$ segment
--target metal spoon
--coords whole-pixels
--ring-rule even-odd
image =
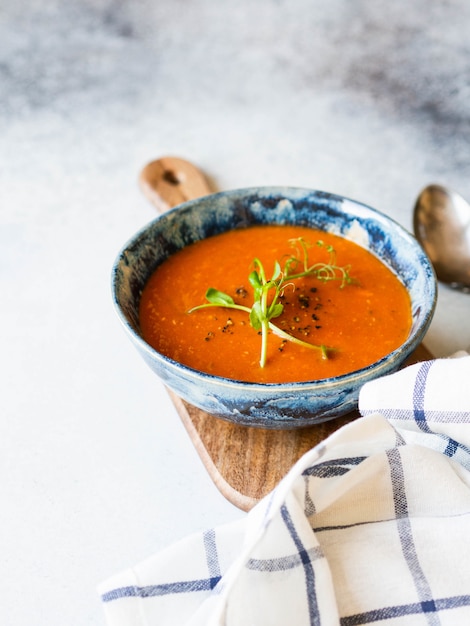
[[[414,234],[428,255],[434,267],[438,279],[456,289],[470,293],[470,204],[457,193],[439,185],[433,184],[423,189],[417,199],[414,209],[413,222]]]

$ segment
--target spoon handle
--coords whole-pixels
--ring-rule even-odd
[[[200,170],[190,162],[180,158],[167,156],[153,161],[147,164],[140,173],[139,184],[142,191],[161,214],[183,202],[213,193],[208,181]]]

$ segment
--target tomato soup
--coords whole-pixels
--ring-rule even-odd
[[[408,336],[411,325],[411,303],[404,285],[380,260],[362,247],[341,237],[306,227],[270,225],[261,225],[231,231],[191,244],[168,258],[157,268],[144,287],[140,304],[140,322],[143,338],[159,352],[194,369],[235,380],[264,383],[295,382],[322,379],[358,370],[374,362],[399,346]],[[248,307],[253,306],[253,289],[248,280],[255,256],[261,261],[268,277],[272,275],[275,263],[292,254],[290,240],[300,237],[314,245],[319,239],[335,249],[337,266],[348,266],[353,283],[341,287],[341,279],[324,282],[313,276],[296,279],[284,289],[282,299],[283,313],[271,322],[289,334],[311,344],[327,346],[329,358],[322,358],[322,352],[287,341],[269,331],[266,365],[260,367],[261,335],[250,324],[249,315],[244,311],[220,307],[205,308],[187,312],[205,302],[206,290],[211,287],[230,295],[235,303]],[[309,263],[328,261],[324,246],[312,246],[308,252]]]

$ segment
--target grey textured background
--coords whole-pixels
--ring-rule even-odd
[[[188,533],[233,518],[237,513],[219,496],[195,458],[169,403],[155,395],[155,381],[128,345],[112,311],[109,281],[112,262],[123,243],[156,214],[137,188],[138,171],[150,160],[169,154],[193,160],[221,189],[270,184],[297,185],[340,193],[377,207],[411,229],[411,210],[419,190],[431,181],[448,184],[470,199],[470,4],[464,0],[417,1],[313,0],[76,0],[2,0],[0,8],[0,256],[2,389],[0,395],[0,500],[3,505],[0,538],[0,623],[10,626],[96,626],[104,622],[95,590],[96,582]],[[426,342],[438,357],[470,344],[470,298],[441,286],[437,312]]]

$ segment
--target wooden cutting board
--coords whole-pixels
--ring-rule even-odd
[[[357,412],[309,427],[289,430],[272,430],[237,425],[217,418],[191,405],[169,391],[171,397],[187,431],[204,465],[218,489],[229,501],[246,512],[274,488],[302,455],[339,428],[359,417]],[[173,157],[167,157],[148,164],[141,173],[140,184],[144,193],[161,213],[187,200],[205,195],[212,192],[204,176],[189,162]],[[420,346],[408,360],[406,365],[433,357],[424,346]]]

